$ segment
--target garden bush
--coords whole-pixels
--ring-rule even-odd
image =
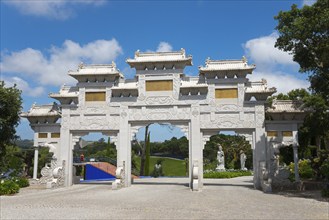
[[[14,194],[19,192],[19,185],[12,180],[1,180],[0,185],[0,195],[7,195]]]
[[[218,178],[216,179],[223,178],[233,178],[243,176],[251,176],[252,174],[252,172],[250,171],[228,171],[220,172],[213,171],[209,172],[203,174],[204,178]]]
[[[302,160],[299,160],[298,164],[299,174],[301,179],[308,179],[312,178],[314,173],[312,168],[311,165],[311,161],[306,159]],[[294,181],[294,177],[295,173],[294,168],[294,163],[290,163],[289,167],[291,174],[291,180]]]
[[[27,187],[30,185],[28,179],[23,177],[15,177],[17,178],[13,178],[13,180],[20,188]]]
[[[328,197],[329,199],[329,189],[323,189],[321,192],[322,197]]]

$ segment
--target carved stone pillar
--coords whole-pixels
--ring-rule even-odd
[[[293,145],[294,164],[295,180],[297,182],[301,181],[300,180],[299,174],[298,163],[298,146],[295,142]]]
[[[120,176],[120,182],[124,183],[123,184],[122,187],[129,187],[131,184],[131,141],[130,130],[130,126],[128,122],[128,108],[125,106],[121,106],[120,124],[118,136],[117,157],[117,172],[121,173],[122,174],[116,176]],[[118,170],[120,169],[125,169],[123,170]],[[117,180],[119,180],[118,177]]]
[[[193,191],[199,191],[202,189],[203,185],[203,153],[201,145],[201,141],[200,120],[200,113],[199,106],[192,106],[191,110],[190,135],[190,161],[190,187],[191,187]]]
[[[37,179],[38,163],[38,146],[34,146],[34,164],[33,175],[33,179],[37,180],[35,179]]]
[[[265,122],[264,124],[265,116],[265,111],[264,106],[263,104],[259,104],[255,106],[255,116],[256,128],[254,134],[254,145],[255,147],[253,151],[254,179],[254,187],[257,189],[262,189],[261,183],[262,181],[262,170],[260,169],[268,169],[268,167],[266,167],[266,147],[265,126]],[[264,162],[263,161],[265,162],[265,167],[260,168],[260,162]]]

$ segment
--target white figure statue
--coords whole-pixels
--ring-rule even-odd
[[[245,162],[247,158],[244,152],[241,150],[240,153],[240,158],[241,170],[247,170],[247,168],[245,166]]]
[[[218,164],[216,170],[217,171],[225,171],[225,160],[224,153],[222,149],[222,147],[219,143],[217,146],[218,146],[217,157]]]

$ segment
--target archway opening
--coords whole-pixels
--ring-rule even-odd
[[[253,171],[253,151],[249,141],[247,141],[245,137],[233,131],[220,131],[219,133],[214,135],[210,137],[210,139],[206,144],[203,151],[204,174],[204,178],[214,178],[218,179],[225,178],[233,178],[235,177],[252,175]]]
[[[117,155],[117,151],[115,145],[111,142],[110,137],[106,136],[99,132],[90,132],[89,134],[81,137],[74,147],[73,154],[73,163],[74,167],[73,178],[73,184],[82,183],[104,183],[115,180],[116,162]]]
[[[154,183],[160,183],[156,178],[167,177],[174,177],[185,178],[182,185],[188,184],[189,156],[189,141],[181,129],[173,124],[167,123],[150,123],[145,126],[140,128],[136,134],[132,143],[132,173],[141,177],[139,180],[133,181],[137,184],[145,184],[149,179]],[[168,184],[177,184],[177,181],[170,181],[165,183]],[[162,181],[161,181],[161,184],[166,184]]]

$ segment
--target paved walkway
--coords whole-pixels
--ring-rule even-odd
[[[79,184],[68,188],[54,189],[49,190],[30,187],[22,190],[17,196],[0,196],[0,219],[329,219],[329,203],[312,198],[302,198],[290,195],[266,194],[252,188],[252,177],[241,177],[233,179],[206,179],[204,188],[202,192],[191,192],[187,185],[188,179],[182,178],[137,179],[132,187],[115,191],[111,190],[110,183]]]

